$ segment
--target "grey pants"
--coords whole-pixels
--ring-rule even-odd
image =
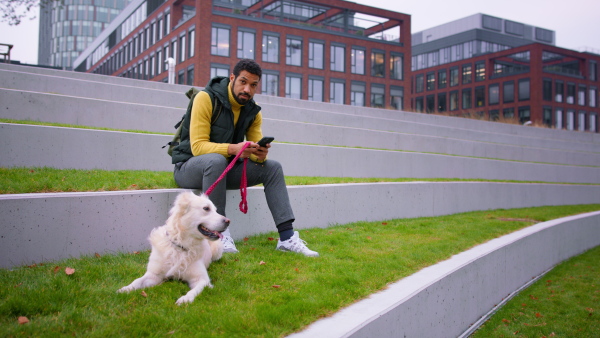
[[[269,159],[262,163],[257,163],[249,160],[247,164],[247,179],[248,187],[263,183],[267,203],[276,226],[295,219],[290,203],[282,168],[279,162]],[[224,156],[212,153],[193,157],[185,162],[176,164],[174,170],[174,179],[181,188],[207,190],[218,178],[229,164]],[[209,197],[216,207],[218,213],[225,216],[226,196],[226,190],[239,189],[242,174],[243,162],[238,161],[224,179],[214,188]]]

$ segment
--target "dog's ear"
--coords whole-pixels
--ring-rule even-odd
[[[192,199],[194,196],[193,192],[189,191],[187,191],[180,193],[176,198],[173,207],[170,213],[173,214],[179,214],[179,216],[181,216],[187,212],[190,206]]]

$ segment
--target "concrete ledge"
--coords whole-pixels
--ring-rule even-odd
[[[286,144],[276,144],[271,148],[269,157],[282,162],[287,176],[305,176],[419,178],[454,178],[535,181],[573,183],[600,183],[600,166],[592,167],[533,163],[407,152]],[[173,171],[171,160],[162,147],[173,138],[167,135],[144,134],[94,130],[0,123],[0,163],[1,167],[31,166],[82,169]]]
[[[151,229],[164,223],[173,200],[180,189],[160,190],[77,193],[0,195],[0,268],[99,253],[124,252],[149,249],[146,239]],[[483,182],[443,182],[435,183],[415,182],[408,183],[346,184],[338,185],[292,186],[288,188],[296,219],[295,228],[325,228],[334,224],[344,224],[357,221],[376,221],[390,219],[435,216],[478,210],[556,205],[600,203],[600,186],[580,185],[495,183]],[[237,208],[240,198],[239,191],[229,191],[226,213],[232,221],[231,228],[234,238],[240,239],[247,236],[276,230],[261,187],[248,188],[249,211],[245,216]],[[320,250],[319,243],[310,243],[315,250]]]
[[[425,331],[429,337],[457,337],[467,330],[469,326],[491,310],[507,296],[535,277],[566,259],[577,255],[600,244],[600,211],[544,222],[496,239],[454,256],[448,260],[426,268],[389,286],[386,290],[375,294],[338,312],[331,317],[317,321],[301,332],[290,336],[295,338],[336,337],[421,337]]]

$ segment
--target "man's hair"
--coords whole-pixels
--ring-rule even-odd
[[[254,61],[255,60],[249,59],[241,59],[235,66],[233,70],[233,73],[236,78],[240,75],[241,71],[246,71],[252,74],[256,75],[261,79],[262,74],[262,70],[259,64]]]

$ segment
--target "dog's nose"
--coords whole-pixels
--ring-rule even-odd
[[[224,221],[225,224],[229,225],[230,224],[230,220],[227,218],[225,218]]]

